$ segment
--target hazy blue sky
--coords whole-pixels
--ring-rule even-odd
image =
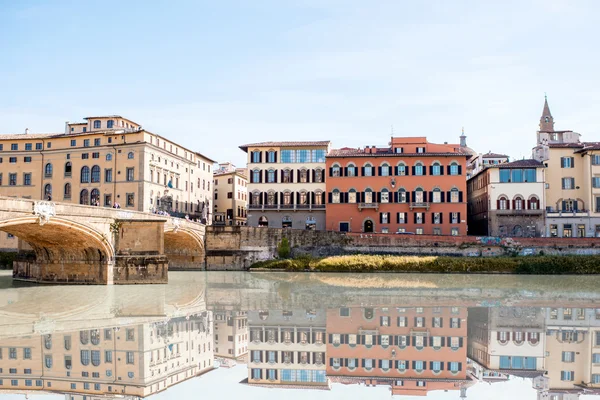
[[[63,131],[65,120],[74,121],[95,114],[123,114],[145,127],[217,159],[243,164],[246,160],[237,146],[246,142],[273,140],[331,139],[336,147],[387,144],[393,124],[396,135],[427,135],[431,140],[456,142],[464,125],[469,145],[478,151],[505,152],[514,157],[530,156],[546,91],[558,128],[577,130],[585,140],[600,140],[600,95],[598,39],[600,35],[600,2],[592,0],[422,1],[379,0],[117,1],[0,0],[0,133]]]

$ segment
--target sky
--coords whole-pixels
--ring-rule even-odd
[[[66,121],[78,121],[87,116],[110,114],[124,115],[150,130],[215,159],[245,166],[246,156],[237,146],[247,143],[276,140],[331,140],[335,148],[387,144],[390,136],[427,136],[431,142],[457,142],[463,126],[469,146],[479,152],[501,152],[516,158],[530,157],[546,92],[557,129],[571,129],[583,134],[582,140],[600,141],[600,125],[595,122],[600,110],[600,53],[596,42],[600,34],[600,2],[593,0],[508,0],[500,2],[468,0],[443,1],[357,0],[146,1],[0,0],[0,133],[62,132]]]
[[[392,396],[389,387],[382,386],[370,387],[355,385],[332,384],[331,390],[314,390],[310,391],[293,389],[277,388],[254,387],[238,383],[247,377],[247,366],[239,365],[231,369],[221,368],[199,377],[188,380],[173,386],[167,390],[147,398],[151,400],[192,399],[200,393],[205,397],[214,398],[254,400],[269,400],[273,399],[304,400],[310,395],[311,400],[358,400],[369,399],[376,400],[380,399],[417,400],[460,400],[460,391],[431,391],[426,397],[418,396]],[[507,399],[520,400],[537,400],[537,394],[530,379],[513,378],[507,382],[492,384],[477,384],[467,389],[467,399],[503,400]],[[30,400],[56,400],[65,399],[62,395],[29,395]],[[25,400],[25,395],[4,395],[0,393],[0,400]],[[594,396],[582,395],[579,400],[599,400],[600,396]]]

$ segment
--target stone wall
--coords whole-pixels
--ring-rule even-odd
[[[206,250],[206,269],[211,270],[242,270],[248,268],[252,263],[277,257],[277,247],[283,237],[288,237],[293,256],[308,255],[315,257],[349,254],[439,255],[450,256],[496,256],[517,254],[526,255],[540,254],[553,255],[600,254],[600,238],[507,238],[463,236],[404,235],[384,234],[345,234],[337,232],[326,232],[240,226],[241,227],[218,227],[212,226],[207,229],[205,246]]]
[[[113,284],[145,284],[168,283],[168,258],[164,255],[157,255],[153,256],[144,255],[140,256],[117,256],[115,262],[113,269]]]

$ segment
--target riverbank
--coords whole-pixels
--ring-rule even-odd
[[[319,258],[301,257],[290,259],[279,259],[256,262],[250,266],[250,271],[272,270],[293,271],[328,272],[395,272],[418,273],[473,273],[492,274],[591,275],[600,274],[600,255],[564,256],[524,256],[502,257],[478,257],[408,256],[364,255],[349,255]]]

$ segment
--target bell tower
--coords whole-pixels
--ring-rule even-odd
[[[545,94],[545,101],[543,110],[542,115],[540,119],[539,131],[542,132],[554,132],[554,123],[553,118],[549,109],[548,100],[547,102],[547,97]]]

